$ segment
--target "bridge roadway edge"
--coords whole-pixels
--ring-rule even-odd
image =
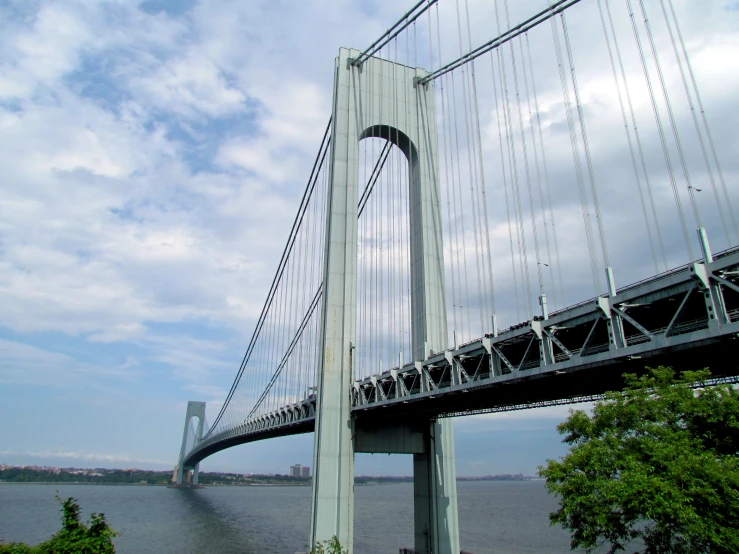
[[[362,433],[372,434],[389,426],[406,428],[406,439],[385,439],[388,443],[367,445],[367,435],[355,443],[355,452],[396,453],[412,453],[418,450],[418,440],[426,421],[434,418],[461,417],[474,414],[476,410],[493,411],[500,409],[522,409],[542,403],[566,402],[623,388],[622,373],[644,374],[650,358],[620,359],[615,363],[599,362],[566,374],[541,373],[500,382],[493,381],[479,385],[469,392],[449,391],[432,399],[428,396],[411,397],[404,403],[353,408],[355,424]],[[311,416],[260,430],[238,433],[203,447],[184,460],[184,466],[189,467],[222,450],[235,446],[267,439],[314,432],[315,418]],[[737,339],[706,340],[704,346],[677,348],[672,353],[663,353],[653,359],[660,365],[668,365],[678,370],[702,368],[706,365],[702,360],[709,358],[731,359],[736,356]],[[739,365],[728,366],[725,371],[712,367],[712,377],[739,377]],[[399,440],[409,440],[406,444],[398,443]]]

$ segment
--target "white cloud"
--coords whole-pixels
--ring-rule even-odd
[[[146,331],[146,327],[137,321],[132,323],[124,323],[115,325],[114,327],[101,332],[88,335],[87,339],[91,342],[98,342],[105,343],[129,341],[141,338]]]
[[[107,464],[144,464],[170,467],[172,464],[170,460],[151,458],[142,458],[125,453],[105,453],[82,451],[54,450],[23,451],[0,450],[0,456],[30,458],[42,460],[52,460],[56,462],[66,460],[84,464],[103,462]]]
[[[67,364],[71,361],[70,357],[66,355],[48,351],[25,344],[4,340],[0,340],[0,355],[7,364],[22,364],[27,368],[56,367]]]
[[[17,98],[34,94],[38,86],[51,85],[62,76],[75,68],[79,60],[80,49],[93,38],[90,29],[66,6],[59,3],[41,4],[33,20],[33,24],[28,27],[12,27],[6,22],[4,26],[4,38],[1,43],[8,54],[1,59],[0,98]]]
[[[141,102],[157,109],[186,117],[223,117],[245,110],[246,95],[240,90],[229,85],[220,68],[211,60],[198,51],[191,51],[181,58],[168,60],[153,72],[133,78],[128,85]]]
[[[292,81],[289,87],[280,86],[276,90],[260,85],[250,87],[250,93],[262,103],[260,132],[252,136],[231,137],[222,143],[216,159],[221,167],[233,166],[243,168],[272,183],[301,182],[307,179],[305,157],[314,154],[327,122],[330,109],[329,100],[321,89],[313,83]]]
[[[9,385],[22,385],[59,387],[89,385],[88,380],[92,379],[103,382],[112,378],[118,381],[129,381],[137,378],[137,371],[126,365],[116,366],[83,362],[77,360],[71,355],[41,348],[21,342],[0,339],[0,382]],[[100,390],[111,390],[93,383],[90,388]]]

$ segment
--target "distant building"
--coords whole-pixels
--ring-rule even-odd
[[[302,466],[301,464],[297,464],[290,467],[290,474],[289,472],[290,477],[302,478],[306,478],[310,477],[310,466]]]

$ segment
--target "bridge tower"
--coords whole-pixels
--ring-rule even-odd
[[[198,441],[202,439],[205,419],[205,409],[206,403],[198,401],[189,401],[187,407],[181,449],[177,467],[176,484],[183,484],[183,477],[187,471],[193,470],[191,484],[198,484],[199,462],[191,467],[185,467],[184,463],[185,455],[187,454],[189,425],[192,417],[198,417],[198,422],[195,434],[194,440]]]
[[[341,49],[335,65],[323,298],[322,303],[322,333],[318,375],[311,530],[311,544],[336,536],[351,552],[353,540],[354,452],[408,453],[414,456],[414,523],[415,549],[418,553],[458,554],[459,544],[453,428],[450,419],[375,422],[369,428],[351,416],[351,393],[354,377],[353,359],[357,294],[359,141],[370,136],[392,141],[407,157],[410,171],[410,231],[412,346],[415,361],[426,359],[430,351],[439,352],[447,348],[447,327],[444,290],[442,234],[433,84],[418,86],[418,79],[427,75],[426,71],[371,57],[357,64],[358,50]]]

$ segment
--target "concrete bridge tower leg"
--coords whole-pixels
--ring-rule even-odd
[[[454,440],[452,423],[450,419],[427,422],[426,453],[413,453],[414,481],[414,542],[416,552],[426,554],[456,554],[460,552],[459,541]]]
[[[202,405],[202,412],[198,418],[198,424],[196,430],[196,436],[195,434],[196,441],[200,441],[203,435],[205,415],[205,403],[201,403]],[[199,462],[193,467],[192,480],[192,484],[197,485],[199,480]]]
[[[199,463],[192,467],[184,467],[184,461],[186,453],[190,419],[197,416],[198,420],[195,437],[196,441],[202,438],[205,415],[205,402],[193,401],[189,401],[187,407],[185,420],[180,454],[177,469],[176,484],[182,484],[186,471],[193,470],[191,483],[198,484]]]
[[[394,143],[407,157],[410,170],[411,304],[414,359],[421,360],[429,356],[427,349],[439,352],[447,348],[447,332],[434,99],[432,86],[417,86],[417,80],[428,74],[422,70],[370,57],[359,66],[352,64],[361,52],[341,48],[335,67],[323,298],[321,352],[318,380],[311,532],[311,544],[337,536],[343,546],[353,551],[353,488],[355,451],[414,453],[414,508],[415,548],[419,553],[458,554],[459,546],[453,428],[450,420],[422,421],[410,426],[396,425],[369,435],[355,425],[351,411],[351,386],[355,377],[352,364],[355,335],[357,268],[358,141],[368,137],[384,138]],[[363,448],[355,450],[355,439],[362,442]]]

